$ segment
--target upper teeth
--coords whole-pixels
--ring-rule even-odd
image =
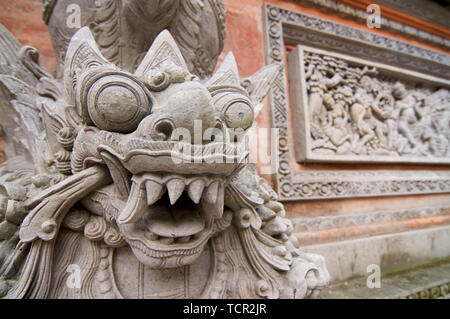
[[[174,205],[180,197],[185,187],[184,181],[181,179],[176,178],[169,180],[166,184],[171,204],[172,205]]]
[[[165,191],[167,189],[171,205],[174,205],[180,197],[185,189],[186,189],[189,196],[194,203],[198,204],[203,196],[209,203],[215,203],[217,199],[219,189],[219,185],[221,181],[216,178],[198,177],[187,177],[176,175],[171,175],[163,177],[153,174],[149,173],[133,177],[133,183],[142,184],[142,181],[145,181],[148,205],[154,204],[157,200],[161,198]]]
[[[202,195],[203,191],[205,187],[205,181],[201,179],[199,179],[192,181],[189,185],[187,191],[189,196],[192,200],[194,203],[198,204]]]
[[[198,204],[202,196],[207,203],[212,204],[216,204],[218,197],[222,195],[218,193],[224,188],[219,186],[224,182],[216,178],[200,177],[187,177],[176,175],[171,175],[162,177],[158,175],[148,173],[137,176],[135,174],[132,179],[132,187],[125,207],[120,214],[118,218],[118,223],[131,223],[136,221],[143,216],[148,207],[154,204],[160,199],[167,189],[171,205],[174,205],[181,196],[185,188],[189,196],[194,203]]]
[[[164,190],[163,185],[151,180],[147,180],[145,183],[146,190],[147,196],[147,202],[149,206],[154,204],[157,200],[159,200],[164,193]]]
[[[208,203],[213,204],[217,201],[218,190],[219,188],[219,182],[217,181],[213,181],[208,187],[208,188],[205,193],[205,198]]]

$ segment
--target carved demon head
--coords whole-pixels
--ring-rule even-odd
[[[213,77],[200,80],[191,73],[176,43],[168,31],[161,31],[133,74],[121,69],[102,55],[89,29],[84,27],[73,36],[67,49],[63,83],[51,77],[36,62],[34,49],[24,46],[19,54],[21,62],[14,64],[10,74],[25,74],[24,80],[0,73],[0,97],[5,101],[0,108],[7,115],[0,120],[6,135],[7,145],[30,156],[12,158],[0,166],[0,209],[7,208],[4,218],[0,214],[0,243],[7,253],[1,255],[0,284],[15,275],[14,286],[8,283],[7,298],[38,298],[71,295],[59,278],[66,273],[67,266],[84,262],[85,266],[83,297],[121,297],[126,288],[119,285],[113,289],[115,272],[137,265],[157,279],[162,272],[193,271],[193,280],[202,282],[190,290],[189,284],[174,277],[170,281],[182,294],[218,298],[232,297],[299,298],[315,295],[330,279],[322,257],[300,251],[291,221],[286,218],[283,206],[267,183],[247,161],[246,137],[262,100],[279,74],[280,65],[268,65],[250,77],[240,80],[234,56],[229,54]],[[160,283],[145,286],[149,295],[160,296]],[[15,55],[12,44],[5,47],[10,61]],[[137,277],[134,284],[143,285],[144,277]],[[105,283],[106,273],[112,281]],[[16,189],[9,182],[13,178]]]
[[[73,129],[77,130],[71,157],[72,172],[78,172],[98,163],[107,165],[113,183],[94,192],[103,194],[113,209],[105,213],[105,201],[97,205],[90,195],[82,203],[91,210],[116,221],[123,239],[130,245],[136,257],[143,263],[154,268],[177,267],[191,263],[199,256],[210,237],[230,224],[231,216],[224,212],[224,192],[231,177],[238,172],[246,157],[238,148],[234,138],[251,126],[254,118],[253,106],[248,93],[240,84],[234,57],[230,54],[213,77],[204,84],[190,73],[176,44],[168,31],[163,31],[157,38],[134,74],[123,71],[107,61],[101,54],[88,28],[82,28],[72,39],[67,52],[65,76],[66,102],[75,109],[79,124]]]

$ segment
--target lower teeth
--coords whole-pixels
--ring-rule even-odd
[[[191,238],[191,236],[182,236],[184,237],[177,238],[177,241],[181,243],[185,243],[189,242],[189,241]]]
[[[161,243],[166,244],[172,244],[174,242],[174,238],[172,237],[167,237],[165,238],[161,238],[160,241]]]
[[[145,237],[151,241],[155,241],[159,240],[162,244],[171,244],[175,242],[180,243],[188,243],[191,239],[195,239],[199,237],[199,234],[192,235],[188,236],[176,237],[162,237],[154,233],[148,231],[146,232],[145,233]]]
[[[150,232],[146,232],[145,234],[145,238],[146,237],[151,240],[154,241],[159,239],[159,236],[155,234]]]

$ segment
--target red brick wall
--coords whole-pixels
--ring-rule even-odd
[[[42,0],[0,0],[0,23],[4,25],[23,45],[30,45],[38,49],[40,56],[40,62],[47,70],[54,74],[56,67],[56,59],[54,55],[50,37],[47,27],[43,21],[42,16],[43,9]]]

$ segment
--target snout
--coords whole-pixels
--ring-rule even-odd
[[[164,95],[169,97],[154,107],[152,114],[143,119],[135,133],[135,137],[156,141],[182,141],[194,144],[203,144],[203,142],[206,130],[217,128],[218,124],[218,120],[215,114],[212,98],[208,90],[200,83],[191,81],[172,85],[168,88]]]

